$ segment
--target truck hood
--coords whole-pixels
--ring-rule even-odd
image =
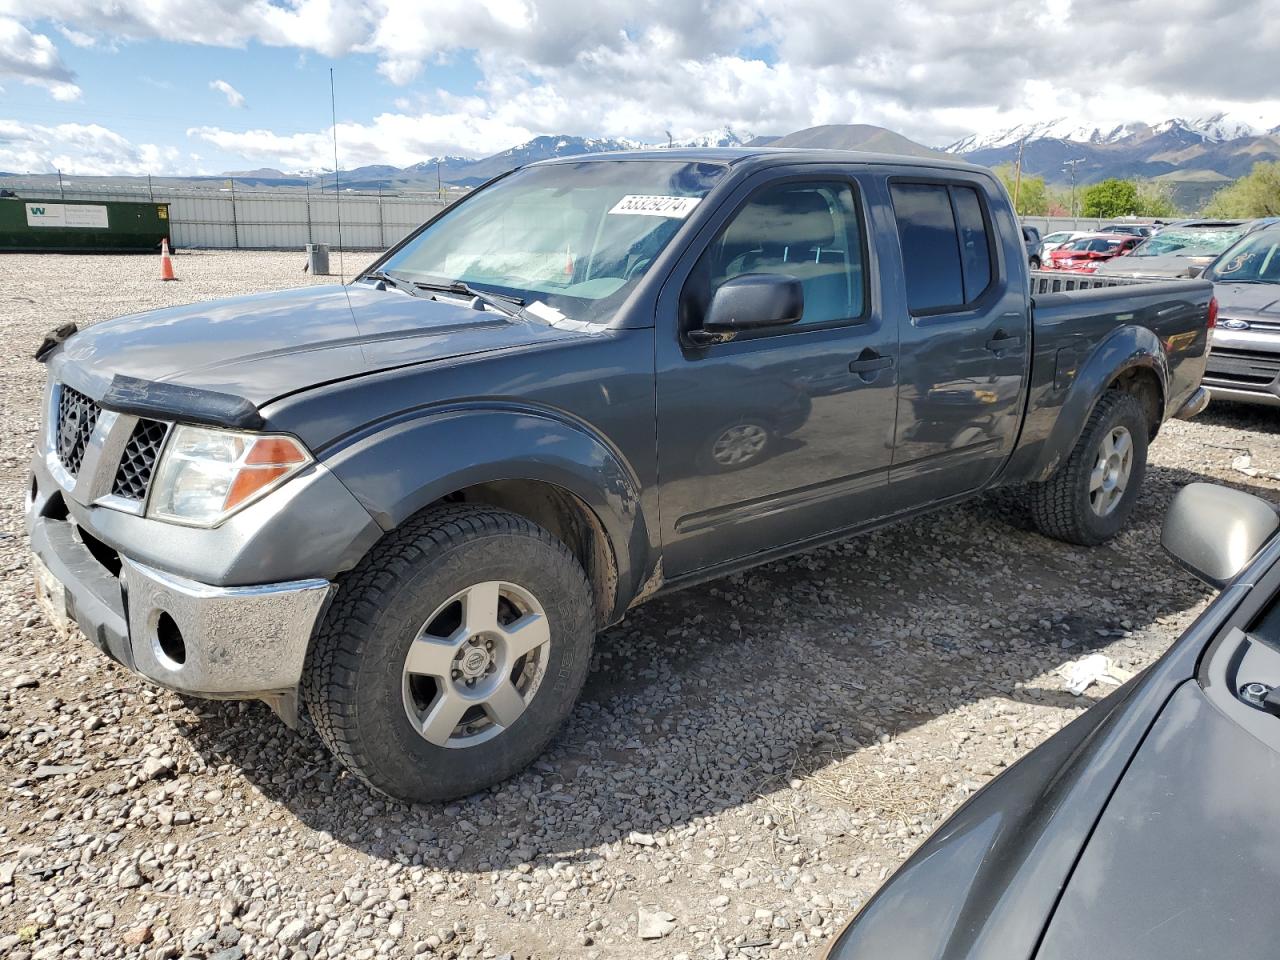
[[[312,386],[397,367],[582,337],[586,333],[561,329],[541,322],[514,320],[494,311],[473,309],[466,304],[417,297],[364,284],[318,286],[187,305],[119,318],[89,327],[67,340],[55,362],[86,392],[102,397],[116,376],[201,389],[240,398],[256,406]]]
[[[1214,256],[1183,256],[1170,254],[1161,256],[1130,256],[1116,257],[1101,264],[1097,272],[1101,274],[1137,277],[1187,277],[1189,271],[1202,269],[1214,260]]]
[[[1220,317],[1233,318],[1247,319],[1256,317],[1280,323],[1280,283],[1261,284],[1218,282],[1215,286],[1215,294],[1219,302]]]
[[[1275,925],[1272,913],[1259,907],[1258,897],[1280,882],[1280,864],[1274,840],[1276,792],[1280,782],[1280,754],[1226,717],[1194,681],[1187,681],[1170,700],[1108,804],[1066,888],[1036,956],[1037,960],[1064,960],[1081,957],[1123,957],[1129,960],[1167,960],[1171,958],[1275,956]],[[1280,721],[1263,714],[1265,721],[1280,725]]]

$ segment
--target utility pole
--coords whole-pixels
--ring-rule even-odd
[[[1019,203],[1020,187],[1022,176],[1023,154],[1026,141],[1026,136],[1019,143],[1018,153],[1015,168],[1015,185],[1013,201],[1016,215],[1019,211]]]
[[[62,175],[60,169],[57,169],[59,187],[60,199],[65,200],[65,196],[64,192]]]
[[[1069,169],[1071,186],[1070,214],[1073,219],[1076,217],[1076,206],[1075,202],[1076,188],[1076,168],[1078,164],[1084,162],[1085,158],[1078,158],[1064,162],[1064,168]]]

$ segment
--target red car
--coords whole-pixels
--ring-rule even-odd
[[[1070,241],[1050,253],[1045,268],[1082,272],[1093,272],[1101,262],[1130,253],[1144,238],[1124,234],[1098,233]]]

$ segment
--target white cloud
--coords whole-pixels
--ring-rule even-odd
[[[223,94],[226,98],[229,105],[233,108],[241,108],[245,107],[246,103],[244,96],[233,86],[228,82],[222,79],[218,79],[210,82],[209,87],[214,90]]]
[[[58,25],[58,31],[70,42],[77,47],[86,48],[95,46],[96,42],[96,38],[91,35],[71,28],[64,25]]]
[[[54,98],[61,101],[75,100],[80,97],[81,90],[74,82],[74,74],[66,67],[51,40],[43,34],[33,33],[15,18],[0,16],[0,76],[14,77],[27,84],[45,87]],[[0,5],[0,14],[4,12],[4,7]]]
[[[340,164],[345,168],[377,163],[406,166],[434,156],[454,154],[482,155],[530,139],[535,133],[521,124],[460,113],[421,114],[413,115],[389,113],[378,115],[368,123],[338,123],[337,134]],[[234,131],[208,126],[187,129],[187,135],[255,163],[267,163],[288,170],[316,170],[333,167],[333,128],[311,133],[281,134],[265,129]]]
[[[182,165],[180,152],[176,148],[147,144],[135,145],[119,134],[98,124],[69,123],[54,125],[27,124],[0,119],[0,168],[12,172],[46,173],[61,169],[65,173],[80,175],[117,175],[176,172]]]
[[[28,64],[39,51],[53,73],[16,75],[48,86],[56,97],[79,92],[50,42],[16,23],[53,20],[73,44],[79,35],[105,42],[144,39],[233,47],[257,43],[334,57],[352,54],[372,56],[385,79],[404,86],[419,80],[425,66],[473,56],[483,78],[473,94],[462,97],[416,92],[394,99],[395,111],[338,129],[343,162],[410,162],[435,153],[490,154],[533,134],[577,133],[659,140],[670,129],[678,138],[727,124],[760,133],[782,133],[818,123],[877,122],[928,144],[942,144],[972,132],[1064,115],[1097,125],[1229,111],[1280,120],[1280,102],[1271,98],[1280,28],[1272,0],[1135,0],[1099,5],[1088,0],[865,0],[854,3],[796,0],[781,6],[769,0],[594,0],[587,12],[579,0],[480,0],[424,3],[412,0],[0,0],[0,15],[30,36]],[[330,151],[327,131],[288,134],[195,127],[190,136],[270,165],[316,167]],[[1203,68],[1207,51],[1231,70]],[[0,74],[11,47],[0,33]]]

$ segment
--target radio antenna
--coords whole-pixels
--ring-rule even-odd
[[[345,274],[343,254],[342,226],[340,206],[339,169],[336,112],[336,100],[334,92],[334,70],[330,66],[331,110],[334,156],[335,192],[335,209],[337,224],[340,283],[345,283]]]

